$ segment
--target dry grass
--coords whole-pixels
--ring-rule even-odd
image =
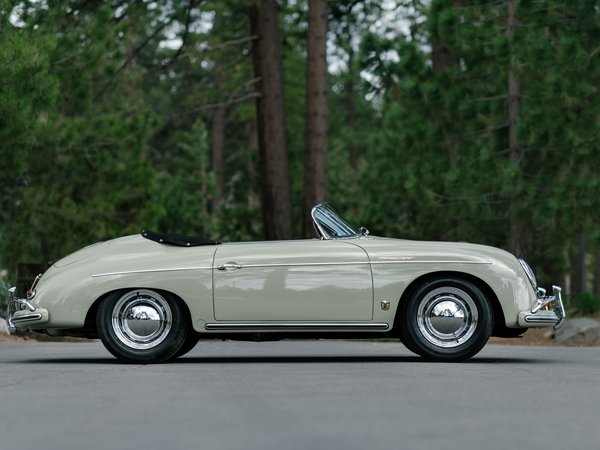
[[[20,335],[7,335],[0,332],[0,344],[5,343],[29,343],[42,341],[43,342],[88,342],[89,340],[84,338],[64,337],[52,337],[44,334],[38,333],[32,333]]]
[[[6,343],[27,342],[31,342],[34,340],[30,338],[26,338],[19,336],[13,336],[0,333],[0,343]]]

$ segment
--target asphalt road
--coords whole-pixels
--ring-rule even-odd
[[[372,450],[381,449],[594,449],[600,441],[600,348],[525,347],[490,345],[468,363],[426,363],[398,344],[354,341],[283,341],[262,343],[202,342],[187,356],[174,363],[158,365],[119,365],[98,342],[0,344],[0,450],[67,449],[211,449],[275,450],[342,449]]]

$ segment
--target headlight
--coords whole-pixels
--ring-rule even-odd
[[[537,281],[534,273],[530,266],[522,259],[518,259],[519,262],[523,268],[526,274],[534,289],[535,290],[537,290],[538,284],[537,286]]]

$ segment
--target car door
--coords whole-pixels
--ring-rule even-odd
[[[216,320],[221,321],[367,321],[373,318],[373,290],[371,270],[367,254],[363,249],[343,240],[299,240],[295,241],[256,242],[223,244],[217,250],[214,257],[213,272],[214,311]]]

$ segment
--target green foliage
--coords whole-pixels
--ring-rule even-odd
[[[581,316],[596,316],[600,311],[600,298],[596,295],[589,293],[582,293],[569,297],[568,305],[570,310],[576,315]]]
[[[379,144],[373,151],[373,209],[383,233],[408,237],[474,241],[508,248],[510,217],[522,223],[524,237],[524,256],[548,272],[555,273],[566,268],[563,256],[570,242],[581,230],[598,228],[598,177],[594,162],[600,161],[599,120],[600,58],[595,57],[600,30],[599,11],[588,2],[516,2],[518,23],[513,41],[506,38],[507,14],[505,2],[461,2],[460,8],[450,1],[438,0],[422,11],[429,27],[420,29],[424,37],[382,42],[381,35],[364,40],[364,65],[382,81],[380,92],[384,99]],[[518,128],[519,152],[515,162],[508,152],[508,72],[512,67],[520,84]],[[454,63],[437,70],[430,63],[431,54],[420,45],[423,40],[441,43]],[[399,55],[398,62],[381,61],[381,51],[390,47]],[[391,87],[386,80],[397,80]]]
[[[214,188],[213,180],[206,176],[209,158],[208,139],[202,123],[198,122],[190,130],[177,132],[173,136],[171,158],[163,163],[152,186],[152,197],[155,204],[160,208],[156,225],[161,232],[175,232],[200,236],[209,234],[215,225],[211,222],[215,219],[207,214],[207,199],[211,197],[211,192]]]
[[[9,285],[2,275],[0,273],[0,317],[5,317],[6,313],[8,293]]]
[[[28,162],[36,157],[35,147],[37,146],[39,134],[43,132],[51,119],[57,96],[57,79],[48,72],[50,64],[48,54],[56,46],[52,36],[17,28],[8,21],[7,11],[8,3],[2,1],[0,8],[1,15],[0,32],[0,117],[0,173],[2,177],[0,184],[0,256],[10,255],[11,241],[20,230],[16,219],[28,205],[28,199],[25,192],[31,181],[31,175],[28,171]]]
[[[150,218],[149,190],[154,175],[148,157],[148,131],[152,123],[152,116],[141,107],[138,99],[128,89],[132,80],[128,77],[111,78],[118,71],[119,61],[111,57],[115,50],[115,38],[119,31],[110,24],[111,9],[104,4],[93,10],[80,11],[74,18],[58,9],[46,9],[35,3],[22,17],[24,23],[20,29],[6,27],[13,35],[34,36],[27,43],[29,49],[13,51],[15,77],[20,77],[12,94],[20,94],[19,88],[28,91],[21,98],[22,104],[32,97],[31,106],[6,103],[23,117],[34,115],[29,124],[24,124],[22,135],[26,144],[12,153],[20,182],[9,192],[2,192],[2,198],[9,206],[3,215],[7,225],[2,228],[2,260],[13,273],[17,262],[53,261],[83,245],[125,233],[139,232],[142,224]],[[21,64],[27,73],[17,73]],[[64,27],[72,33],[56,32]],[[31,79],[30,85],[23,83],[23,79]],[[52,42],[44,36],[52,36]],[[16,173],[13,167],[8,173]]]
[[[600,96],[600,20],[596,2],[555,0],[515,2],[518,26],[512,39],[507,36],[507,2],[434,0],[397,3],[347,0],[330,3],[329,201],[351,220],[377,234],[416,239],[468,240],[508,248],[511,219],[521,223],[525,255],[543,278],[566,272],[571,240],[584,230],[591,237],[599,235]],[[170,2],[75,1],[25,2],[0,0],[0,267],[7,267],[13,279],[16,262],[52,261],[87,243],[148,229],[203,235],[219,240],[262,239],[259,162],[255,135],[254,80],[248,18],[249,0]],[[302,215],[306,78],[306,3],[284,0],[280,5],[288,139],[294,212],[299,236]],[[517,130],[520,151],[516,159],[509,154],[507,85],[509,68],[515,72],[520,88]],[[215,110],[224,109],[224,187],[222,204],[214,202],[218,178],[212,157]],[[441,68],[432,66],[433,42],[443,47],[449,64]]]

